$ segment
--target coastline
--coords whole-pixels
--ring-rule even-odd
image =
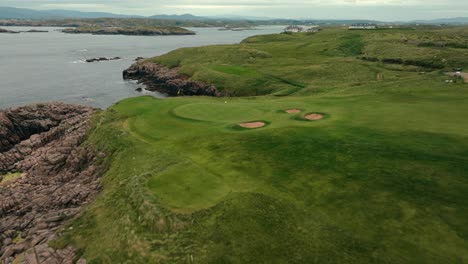
[[[212,96],[219,97],[223,94],[213,85],[198,81],[191,80],[187,77],[179,74],[177,68],[171,69],[155,63],[144,61],[138,61],[132,65],[127,69],[123,71],[123,80],[136,80],[139,84],[144,84],[146,90],[160,92],[172,96]]]

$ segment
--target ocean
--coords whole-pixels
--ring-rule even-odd
[[[139,86],[134,82],[122,80],[122,71],[131,65],[136,57],[150,57],[160,55],[179,48],[200,46],[216,44],[230,44],[237,43],[250,36],[263,34],[280,33],[283,27],[271,26],[248,31],[221,31],[216,28],[188,28],[198,35],[182,36],[129,36],[113,35],[65,34],[61,32],[59,28],[13,27],[1,27],[9,30],[22,31],[33,29],[48,30],[48,33],[0,34],[0,109],[28,104],[55,101],[87,105],[101,108],[105,108],[122,99],[142,95],[135,90]],[[105,62],[85,63],[84,60],[96,57],[121,57],[121,60]],[[143,91],[143,94],[150,94],[157,97],[165,97],[161,94]]]

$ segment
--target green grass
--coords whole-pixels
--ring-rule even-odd
[[[374,263],[439,263],[443,261],[463,263],[468,257],[466,200],[468,152],[468,127],[461,113],[467,111],[468,90],[461,88],[464,92],[440,91],[434,96],[424,93],[408,95],[391,92],[376,95],[347,97],[313,96],[306,97],[234,99],[184,98],[158,100],[148,97],[133,98],[121,102],[105,112],[90,142],[115,150],[110,169],[104,178],[104,190],[98,199],[73,226],[75,231],[64,237],[81,248],[91,263],[111,263],[118,262],[147,263],[161,259],[170,262],[190,263],[192,257],[196,263]],[[234,130],[231,125],[250,120],[264,120],[270,122],[270,126],[253,130]],[[327,118],[313,122],[303,122],[295,118],[309,112],[327,113]],[[289,115],[278,110],[291,108],[304,109],[301,114]]]
[[[17,178],[21,176],[21,173],[8,173],[5,175],[0,175],[1,176],[0,179],[0,184],[5,182],[10,181]]]
[[[254,52],[243,45],[262,45],[269,47],[268,54],[290,46],[322,45],[320,40],[310,44],[308,35],[261,36],[248,39],[241,46],[220,46],[209,48],[197,48],[200,52],[189,55],[186,49],[176,51],[158,59],[180,60],[181,69],[200,58],[210,55],[220,63],[210,62],[199,69],[209,69],[208,77],[217,78],[218,74],[233,75],[242,81],[270,76],[269,83],[278,78],[307,86],[286,97],[271,96],[231,98],[186,97],[160,100],[149,97],[132,98],[120,102],[96,116],[94,129],[87,143],[111,154],[106,161],[110,168],[103,178],[103,190],[95,202],[86,207],[82,215],[55,245],[75,244],[90,263],[468,263],[468,177],[468,125],[465,114],[468,110],[468,85],[460,83],[444,84],[445,77],[438,72],[420,74],[405,66],[390,66],[363,62],[347,55],[359,49],[365,50],[360,43],[370,36],[343,37],[347,32],[332,32],[326,33],[353,43],[348,51],[324,43],[321,49],[311,48],[311,58],[291,55],[275,59],[277,66],[266,63],[261,67],[227,63],[242,58],[229,52]],[[311,61],[315,58],[317,63],[306,67],[319,72],[330,67],[338,67],[348,73],[337,76],[337,80],[322,78],[316,71],[317,82],[330,85],[311,87],[309,80],[315,80],[303,71],[304,63],[293,72],[290,61]],[[269,125],[258,129],[236,129],[237,124],[253,120],[263,120]],[[325,119],[306,123],[300,118],[306,113],[323,113]],[[384,72],[385,81],[365,81],[362,76],[374,76]],[[252,60],[254,64],[273,58],[263,55]],[[302,109],[300,114],[285,114],[284,109]],[[341,54],[323,61],[323,52]],[[289,74],[276,75],[280,70]],[[389,34],[384,31],[369,34]]]

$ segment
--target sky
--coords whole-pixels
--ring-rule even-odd
[[[387,21],[397,21],[457,17],[468,17],[468,0],[288,0],[176,0],[0,0],[0,6],[5,6],[38,9],[62,9],[84,11],[94,11],[136,15],[175,14],[190,14],[206,16],[221,16],[232,15],[277,18],[284,18],[333,19],[373,19]]]

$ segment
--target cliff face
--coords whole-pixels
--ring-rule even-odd
[[[217,90],[215,86],[198,81],[191,80],[185,76],[178,73],[177,69],[170,69],[161,65],[149,62],[137,62],[123,72],[123,78],[126,80],[135,80],[145,85],[147,90],[156,91],[167,94],[170,96],[193,96],[197,95],[212,96],[222,96],[222,94]]]
[[[44,104],[0,111],[0,181],[0,264],[11,263],[16,259],[26,263],[71,263],[75,255],[75,250],[70,247],[54,250],[48,246],[48,242],[56,238],[57,232],[64,224],[68,220],[78,214],[82,205],[91,201],[100,190],[99,177],[102,172],[98,161],[104,154],[97,154],[93,148],[88,146],[80,146],[87,137],[87,132],[90,126],[89,118],[95,110],[88,107],[55,103],[53,104]],[[13,172],[21,173],[21,177],[8,181],[2,181],[2,173]]]

